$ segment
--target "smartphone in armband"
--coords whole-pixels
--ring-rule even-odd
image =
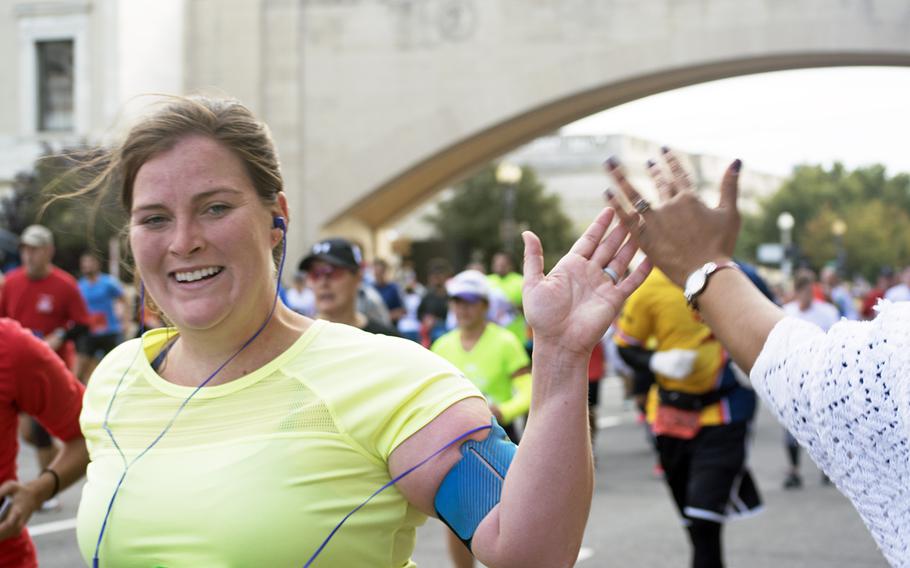
[[[4,520],[11,507],[12,503],[12,498],[7,495],[2,497],[2,501],[0,501],[0,521]]]

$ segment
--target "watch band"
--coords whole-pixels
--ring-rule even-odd
[[[704,276],[704,280],[699,289],[695,290],[686,298],[689,306],[698,311],[697,299],[707,288],[711,277],[717,272],[726,268],[734,268],[738,269],[738,266],[733,260],[718,263],[708,262],[692,273],[693,275],[701,272]]]

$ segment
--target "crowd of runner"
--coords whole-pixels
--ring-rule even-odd
[[[422,267],[392,259],[366,258],[359,244],[337,236],[318,241],[299,262],[276,261],[286,238],[287,207],[269,138],[247,110],[232,102],[186,100],[157,119],[168,127],[132,133],[162,146],[125,160],[124,203],[131,212],[131,238],[142,283],[138,288],[102,271],[103,257],[86,250],[73,276],[54,265],[55,235],[51,228],[33,224],[21,233],[17,266],[0,275],[0,473],[0,496],[9,497],[0,512],[0,566],[35,566],[34,546],[23,528],[34,511],[59,508],[55,495],[94,467],[83,496],[79,539],[85,560],[166,557],[177,563],[251,553],[242,540],[206,532],[190,545],[169,521],[175,514],[165,511],[147,521],[162,537],[152,542],[127,523],[133,508],[149,505],[132,484],[160,496],[169,482],[153,473],[172,470],[184,449],[201,453],[187,467],[209,472],[228,455],[214,448],[234,444],[288,475],[289,484],[263,500],[277,509],[289,496],[306,504],[333,482],[347,491],[329,514],[312,509],[293,510],[329,532],[306,536],[317,557],[371,484],[397,483],[402,495],[384,495],[326,555],[338,562],[375,562],[383,547],[395,550],[382,562],[407,562],[421,514],[436,514],[452,529],[448,549],[454,567],[474,566],[474,555],[503,566],[556,541],[577,554],[589,502],[583,490],[539,497],[554,515],[572,509],[561,534],[527,513],[523,500],[552,478],[572,473],[582,488],[589,484],[601,378],[621,375],[647,426],[656,461],[691,543],[693,568],[723,567],[722,529],[727,519],[759,510],[763,500],[747,464],[749,438],[759,391],[787,428],[785,489],[801,488],[800,443],[857,506],[889,560],[900,567],[902,539],[884,529],[834,452],[825,453],[806,428],[797,393],[791,408],[775,398],[791,386],[762,344],[783,345],[772,325],[787,315],[786,325],[844,333],[843,320],[873,320],[881,308],[910,300],[910,269],[882,268],[875,283],[846,278],[833,266],[803,270],[771,287],[751,266],[733,259],[725,241],[704,266],[678,264],[685,254],[649,239],[686,232],[629,187],[615,161],[606,165],[634,209],[605,210],[555,268],[556,279],[544,275],[539,240],[526,234],[525,274],[505,251],[455,269],[447,259],[433,258]],[[498,479],[498,491],[484,509],[475,509],[475,473],[463,473],[454,449],[406,482],[401,479],[456,442],[471,448]],[[236,465],[222,486],[194,476],[187,487],[163,500],[177,507],[188,490],[211,496],[212,512],[227,494],[247,494],[263,471]],[[664,152],[663,166],[650,165],[666,208],[706,219],[708,209],[686,210],[686,178],[671,152]],[[284,437],[336,467],[327,478],[317,466],[287,465],[273,442]],[[40,475],[25,483],[16,481],[18,436],[37,448]],[[248,140],[221,139],[203,126],[216,114],[249,126]],[[736,319],[729,306],[741,304],[756,315],[735,334],[724,330]],[[725,308],[705,288],[714,273],[723,273]],[[234,144],[253,144],[263,156],[241,164]],[[627,267],[639,243],[657,267]],[[274,559],[297,558],[299,551],[283,541],[272,552]],[[735,201],[736,162],[725,177],[725,199]],[[224,221],[230,214],[254,236],[242,241]],[[293,409],[271,423],[248,409]],[[196,294],[211,282],[231,282],[215,296]],[[224,263],[194,261],[209,248],[219,251]],[[264,187],[251,185],[251,171],[272,175]],[[175,183],[171,171],[183,173],[191,192]],[[897,428],[897,408],[880,434]],[[369,550],[351,544],[370,533]],[[580,387],[562,374],[587,376]],[[455,490],[458,504],[439,496]]]

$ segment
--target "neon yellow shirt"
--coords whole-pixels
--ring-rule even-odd
[[[493,323],[488,322],[482,334],[470,351],[465,351],[462,345],[460,329],[456,328],[441,337],[433,343],[431,350],[446,359],[459,369],[488,397],[499,407],[503,415],[503,422],[508,424],[517,416],[527,412],[530,399],[529,387],[526,396],[515,396],[512,374],[530,365],[530,360],[523,346],[509,331]],[[530,386],[530,375],[513,380],[520,379]]]
[[[697,356],[691,374],[682,380],[675,380],[655,373],[656,383],[649,392],[646,408],[649,421],[653,421],[658,401],[657,385],[664,389],[692,394],[704,394],[716,388],[719,375],[728,359],[721,345],[713,336],[710,329],[701,321],[697,313],[688,306],[682,290],[658,270],[654,269],[644,282],[626,301],[613,339],[619,346],[643,346],[652,350],[686,349],[697,351]],[[717,403],[704,408],[701,413],[701,424],[706,425],[716,425],[724,423],[725,419]]]
[[[228,383],[204,388],[192,399],[160,442],[131,468],[114,505],[101,548],[101,567],[301,567],[340,520],[390,479],[387,460],[397,446],[455,402],[480,394],[455,368],[410,341],[371,335],[349,326],[318,321],[285,352],[260,369]],[[91,458],[78,515],[78,542],[84,558],[91,560],[105,510],[124,465],[101,425],[109,402],[120,377],[125,378],[111,410],[110,425],[128,460],[146,448],[163,429],[192,389],[167,382],[156,374],[149,364],[174,330],[152,330],[140,340],[128,341],[109,354],[94,373],[85,396],[81,421]],[[347,520],[315,562],[313,567],[414,567],[410,559],[415,543],[415,530],[426,518],[392,486]]]
[[[522,345],[527,341],[527,327],[526,322],[521,311],[522,305],[522,298],[523,276],[517,273],[513,272],[503,277],[495,273],[487,275],[487,279],[489,284],[500,291],[506,298],[516,309],[516,317],[506,327],[509,331],[513,333]]]

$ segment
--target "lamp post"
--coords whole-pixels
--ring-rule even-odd
[[[518,166],[509,162],[503,161],[496,167],[495,176],[498,183],[504,186],[504,197],[503,218],[501,222],[500,231],[505,250],[509,253],[514,253],[515,246],[514,241],[516,230],[515,212],[516,188],[522,177],[522,169]]]
[[[784,277],[785,281],[789,281],[792,273],[792,260],[791,256],[792,240],[792,230],[795,224],[795,220],[791,213],[785,211],[780,214],[777,219],[777,225],[781,233],[781,242],[783,249],[783,256],[781,262],[781,270]]]
[[[831,229],[835,239],[836,253],[836,265],[837,273],[842,276],[845,268],[846,258],[846,253],[843,242],[843,237],[847,230],[847,224],[844,220],[837,218],[832,222]]]

